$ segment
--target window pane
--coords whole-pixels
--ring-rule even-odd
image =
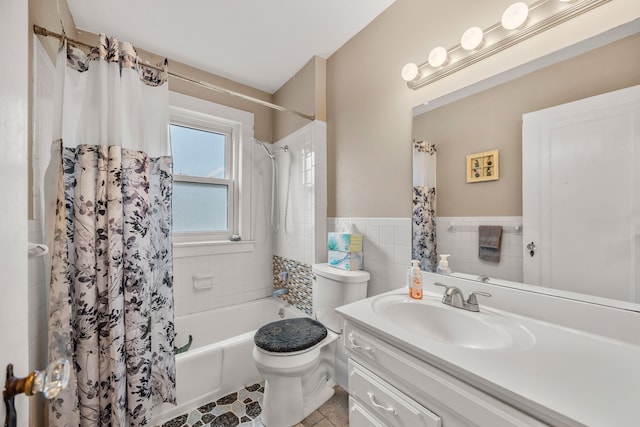
[[[200,130],[173,124],[170,126],[172,150],[174,165],[174,174],[182,174],[199,177],[222,178],[226,178],[225,173],[226,135],[224,134]]]
[[[227,205],[228,187],[224,185],[208,184],[174,181],[173,192],[173,226],[174,232],[228,231]]]

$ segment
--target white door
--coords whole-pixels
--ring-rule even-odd
[[[523,168],[524,282],[559,289],[632,302],[640,302],[640,152],[640,85],[523,115]],[[531,243],[535,245],[534,256],[526,246]]]
[[[12,363],[17,377],[26,376],[29,372],[28,359],[28,320],[27,249],[27,149],[28,145],[27,136],[28,80],[28,2],[21,0],[1,0],[0,5],[0,49],[2,53],[0,87],[0,185],[2,190],[0,198],[0,271],[2,276],[0,280],[0,367],[4,379],[7,364]],[[27,426],[29,420],[28,397],[21,395],[15,398],[18,415],[19,426]],[[3,403],[0,407],[0,419],[4,420],[5,408]]]

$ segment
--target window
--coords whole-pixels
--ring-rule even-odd
[[[227,237],[232,234],[234,229],[233,200],[234,193],[233,168],[231,162],[232,135],[223,129],[213,130],[214,124],[208,129],[199,129],[183,124],[171,123],[170,130],[174,170],[173,221],[174,232],[192,232],[221,233]]]
[[[250,136],[247,132],[252,131],[253,114],[182,95],[171,93],[170,135],[173,160],[174,185],[173,192],[173,224],[174,242],[205,242],[228,241],[231,235],[237,234],[248,240],[251,231],[241,225],[250,223],[247,219],[248,212],[241,212],[241,206],[249,206],[249,188],[244,188],[243,183],[249,181],[240,161],[241,143]]]

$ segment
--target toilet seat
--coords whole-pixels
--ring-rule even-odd
[[[257,348],[265,353],[277,355],[290,356],[308,351],[326,339],[328,333],[326,328],[319,322],[311,318],[301,317],[281,320],[270,323],[259,328],[254,337],[254,342]]]
[[[338,339],[339,335],[329,331],[319,322],[310,318],[299,318],[285,319],[270,323],[260,328],[254,336],[254,349],[253,353],[255,362],[264,372],[280,372],[284,375],[296,375],[319,362],[321,348]]]

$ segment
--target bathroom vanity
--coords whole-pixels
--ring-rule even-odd
[[[640,392],[640,344],[637,331],[640,331],[640,312],[581,302],[533,292],[487,285],[456,278],[424,273],[425,293],[422,301],[410,300],[407,287],[353,303],[338,309],[345,319],[344,339],[349,358],[350,425],[354,427],[371,425],[447,427],[464,426],[631,426],[640,424],[640,418],[635,410]],[[472,291],[491,292],[492,298],[479,298],[480,312],[473,312],[442,304],[443,290],[433,285],[437,281],[457,287],[467,296]]]

